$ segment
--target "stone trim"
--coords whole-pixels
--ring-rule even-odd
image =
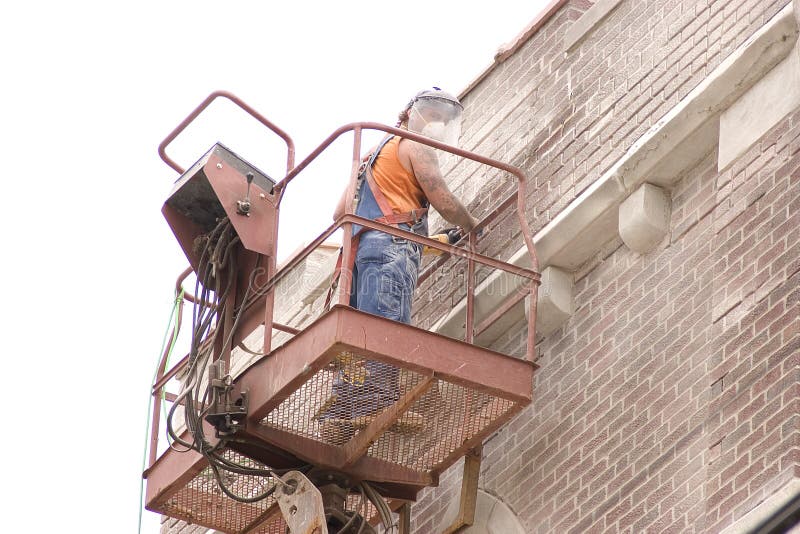
[[[621,238],[628,248],[640,254],[646,254],[652,251],[655,247],[668,233],[671,213],[669,192],[659,187],[645,182],[619,205],[619,220],[618,231]]]
[[[726,169],[766,133],[786,116],[800,106],[800,51],[796,47],[790,55],[776,66],[720,115],[720,136],[718,156],[718,171]]]
[[[541,283],[537,297],[537,317],[542,317],[537,322],[537,332],[545,336],[550,334],[562,325],[575,311],[573,291],[574,285],[573,274],[553,266],[549,266],[541,272]],[[525,314],[527,320],[529,307],[528,297],[526,297]]]

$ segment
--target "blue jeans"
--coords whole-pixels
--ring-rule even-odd
[[[377,231],[367,231],[362,234],[356,256],[353,291],[351,298],[351,305],[360,310],[407,324],[411,321],[411,304],[417,280],[420,258],[421,245]]]
[[[411,304],[417,280],[421,254],[421,245],[378,231],[367,231],[361,234],[355,263],[351,306],[363,311],[408,324],[411,319]],[[373,413],[395,402],[399,397],[397,368],[371,359],[361,366],[340,371],[333,384],[333,392],[338,399],[323,417],[336,417],[351,418]],[[403,224],[402,229],[409,229]]]

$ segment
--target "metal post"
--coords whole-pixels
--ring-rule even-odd
[[[152,393],[155,397],[153,405],[153,410],[151,426],[150,445],[148,467],[152,466],[157,459],[157,451],[160,426],[161,394],[161,388]]]
[[[405,503],[398,509],[399,519],[399,534],[411,534],[411,507],[410,503]]]
[[[526,358],[529,362],[534,362],[536,350],[535,346],[536,326],[537,308],[538,290],[539,284],[535,282],[530,282],[528,321],[527,343]]]
[[[270,287],[265,296],[264,309],[264,329],[263,354],[269,354],[271,350],[271,346],[273,323],[274,313],[275,287]],[[266,280],[271,280],[274,276],[277,269],[276,266],[277,236],[277,215],[276,213],[275,234],[275,250],[272,255],[267,258],[267,267]]]
[[[465,331],[465,342],[472,344],[474,335],[474,302],[475,280],[475,264],[471,256],[467,261],[467,297],[466,308]],[[468,234],[469,251],[474,254],[475,250],[475,241],[476,237],[473,231]]]
[[[349,305],[352,291],[352,271],[351,267],[354,263],[353,258],[357,251],[353,250],[352,229],[352,223],[343,223],[342,228],[342,252],[339,279],[339,295],[338,304]],[[360,152],[362,132],[361,126],[353,129],[354,137],[352,156],[351,176],[345,194],[345,215],[352,214],[354,209],[353,202],[356,192],[356,185],[360,160]]]
[[[448,528],[443,531],[443,534],[453,534],[460,531],[463,527],[473,525],[477,500],[478,481],[479,477],[482,453],[482,446],[479,446],[469,452],[465,457],[458,515],[455,520]]]

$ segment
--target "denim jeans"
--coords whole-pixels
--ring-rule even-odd
[[[360,310],[408,324],[411,319],[411,304],[417,280],[421,254],[421,245],[378,231],[367,231],[361,235],[356,256],[351,305]],[[360,368],[340,371],[333,384],[333,392],[338,399],[323,417],[338,417],[351,418],[373,413],[395,402],[399,397],[397,368],[377,361],[368,361]],[[402,229],[409,229],[403,224]]]
[[[420,258],[420,245],[379,231],[369,231],[363,233],[360,239],[355,263],[354,284],[351,302],[357,309],[407,324],[411,321],[411,304],[417,280]]]

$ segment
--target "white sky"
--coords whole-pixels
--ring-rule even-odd
[[[172,303],[175,278],[188,265],[159,210],[178,175],[158,158],[157,145],[212,90],[230,90],[294,137],[298,163],[339,125],[366,120],[394,124],[397,112],[416,91],[435,85],[458,94],[491,63],[496,50],[523,30],[549,0],[346,2],[195,1],[91,2],[71,2],[5,2],[2,7],[0,108],[6,240],[0,264],[6,302],[2,344],[5,368],[5,426],[3,443],[5,488],[3,532],[136,532],[148,391]],[[277,179],[285,169],[284,156],[274,156],[274,139],[237,109],[220,101],[167,151],[187,168],[218,139]],[[310,167],[311,175],[292,184],[282,207],[282,256],[327,227],[335,201],[348,176],[349,136],[338,168],[325,162]],[[146,511],[144,533],[158,532],[158,516]]]

